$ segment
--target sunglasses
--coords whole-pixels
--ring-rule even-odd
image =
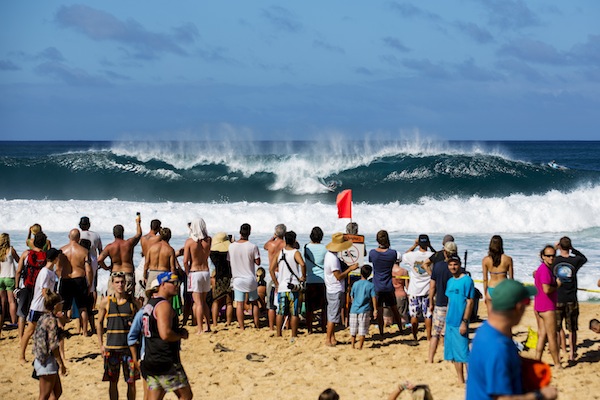
[[[123,277],[125,276],[125,272],[124,272],[118,271],[120,272],[113,272],[111,273],[111,277]]]
[[[167,281],[167,283],[170,283],[176,286],[179,286],[181,282],[177,280],[178,281],[169,281],[171,280]]]
[[[544,257],[553,258],[557,257],[554,255],[556,254],[543,254]]]

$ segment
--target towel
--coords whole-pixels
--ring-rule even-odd
[[[208,237],[205,221],[201,218],[194,218],[190,224],[190,237],[195,241],[200,241]]]

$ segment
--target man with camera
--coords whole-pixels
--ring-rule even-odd
[[[296,341],[299,322],[300,303],[299,299],[301,290],[303,289],[306,278],[306,270],[305,263],[299,251],[295,248],[296,238],[295,232],[290,231],[285,233],[285,246],[277,256],[273,258],[269,268],[270,274],[278,294],[278,307],[276,321],[276,336],[280,337],[282,333],[282,328],[285,315],[291,319],[292,342]]]
[[[332,235],[332,239],[330,243],[326,245],[328,251],[324,260],[324,278],[326,287],[327,309],[327,331],[325,344],[328,346],[334,346],[338,343],[335,338],[335,324],[341,323],[341,310],[344,304],[346,288],[345,281],[349,273],[359,267],[357,263],[350,266],[344,271],[342,271],[340,259],[338,257],[338,253],[349,249],[352,245],[352,241],[346,239],[343,234],[338,232]]]

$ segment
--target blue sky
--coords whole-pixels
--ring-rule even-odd
[[[0,8],[0,138],[9,140],[38,139],[64,140],[189,139],[250,137],[256,139],[312,139],[330,135],[394,137],[419,135],[444,139],[507,140],[512,139],[599,139],[600,118],[600,1],[576,0],[567,2],[504,0],[413,1],[235,1],[217,2],[195,1],[113,1],[68,3],[49,1],[5,1]]]

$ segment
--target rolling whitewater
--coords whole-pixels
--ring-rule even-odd
[[[174,230],[174,245],[185,240],[187,222],[195,215],[201,215],[206,221],[210,232],[225,231],[236,234],[242,221],[252,224],[254,240],[260,244],[270,235],[275,224],[282,222],[299,233],[299,240],[306,240],[312,227],[319,224],[328,235],[343,228],[348,221],[336,219],[335,195],[343,189],[353,189],[354,218],[372,249],[375,234],[380,228],[390,231],[393,247],[405,252],[418,233],[428,233],[437,246],[445,233],[454,233],[461,252],[467,250],[474,277],[480,276],[480,260],[486,253],[490,235],[503,234],[507,254],[514,257],[517,279],[528,280],[539,261],[537,254],[546,243],[554,243],[565,234],[590,260],[581,272],[580,286],[593,288],[600,275],[600,142],[450,142],[415,138],[411,140],[387,141],[347,141],[342,139],[316,142],[239,141],[231,142],[188,141],[180,142],[0,142],[0,174],[4,178],[0,190],[0,230],[10,232],[18,251],[22,250],[21,241],[31,223],[40,222],[54,243],[63,243],[67,231],[75,226],[81,215],[88,215],[106,243],[111,241],[112,225],[122,223],[131,234],[135,212],[141,211],[146,226],[150,219],[158,218]],[[580,293],[580,299],[599,299],[599,294]],[[552,168],[549,163],[554,161],[566,169]]]

